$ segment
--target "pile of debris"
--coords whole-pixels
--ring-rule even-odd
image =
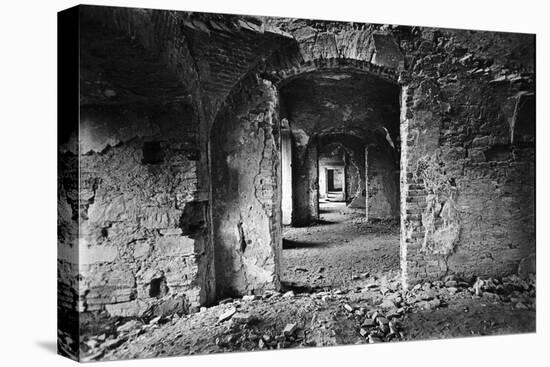
[[[287,323],[282,330],[277,330],[273,328],[266,328],[259,324],[261,319],[256,315],[249,312],[243,312],[238,310],[241,305],[239,300],[235,300],[232,305],[220,314],[218,318],[218,324],[227,323],[226,328],[223,334],[215,339],[215,344],[222,348],[233,350],[277,349],[309,345],[305,340],[305,332],[304,328],[299,326],[297,322]],[[261,296],[247,295],[242,298],[242,302],[261,301],[266,301],[269,299],[286,299],[295,298],[294,291],[289,291],[283,294],[279,292],[267,291]],[[229,303],[233,300],[225,300],[220,303]]]
[[[511,303],[516,309],[530,309],[535,308],[536,298],[536,291],[535,276],[531,274],[525,280],[516,275],[513,275],[501,278],[474,278],[467,281],[454,276],[447,276],[444,281],[427,282],[422,284],[418,284],[406,293],[405,299],[407,304],[413,306],[423,309],[432,309],[438,307],[443,306],[454,298],[461,297],[469,297],[475,299],[479,299],[485,302],[496,302]]]
[[[355,308],[346,303],[342,307],[353,316],[359,322],[358,332],[361,337],[366,339],[370,343],[377,343],[403,339],[404,335],[402,329],[402,319],[405,312],[405,308],[389,308],[387,312],[384,312],[380,310],[372,310],[366,311],[363,307]]]
[[[84,356],[80,362],[87,362],[108,356],[108,353],[129,340],[137,337],[150,331],[157,329],[165,324],[175,324],[181,317],[177,314],[168,316],[158,316],[148,319],[123,319],[116,321],[113,328],[107,327],[103,334],[92,336],[87,336],[83,338],[80,344],[80,350]]]
[[[94,334],[82,335],[80,350],[85,357],[82,361],[107,359],[119,349],[140,340],[158,340],[159,346],[166,344],[164,333],[173,341],[181,338],[183,345],[190,345],[189,354],[196,352],[243,351],[290,348],[320,345],[333,345],[345,343],[374,343],[406,340],[408,314],[429,311],[444,307],[461,299],[478,300],[482,303],[508,304],[515,309],[536,309],[536,285],[534,276],[522,277],[514,275],[501,278],[474,278],[466,280],[455,276],[449,276],[441,280],[419,284],[407,290],[402,288],[398,275],[371,276],[366,273],[361,275],[355,288],[304,292],[291,290],[286,292],[267,291],[260,295],[247,295],[240,299],[226,299],[209,308],[202,307],[199,313],[184,315],[167,315],[135,319],[120,319],[109,325],[97,329]],[[188,332],[189,324],[197,331],[196,335]],[[74,341],[64,334],[64,339],[69,344]],[[156,339],[150,335],[158,335]]]

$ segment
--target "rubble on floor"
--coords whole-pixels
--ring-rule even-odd
[[[498,279],[475,279],[465,280],[451,275],[440,281],[418,284],[408,290],[403,290],[398,275],[365,276],[359,286],[349,289],[330,289],[303,294],[290,289],[285,292],[266,291],[263,295],[249,295],[239,299],[228,299],[215,306],[204,308],[200,312],[187,315],[159,316],[149,319],[119,319],[113,324],[105,326],[105,332],[94,335],[82,335],[80,345],[84,361],[186,354],[260,350],[332,345],[388,342],[412,339],[415,335],[407,335],[408,314],[432,312],[455,303],[466,302],[463,311],[467,313],[469,307],[483,307],[487,304],[514,310],[535,310],[536,304],[535,278],[531,275],[525,279],[514,275]],[[143,348],[146,344],[147,348],[146,356]],[[444,321],[452,323],[453,319]]]

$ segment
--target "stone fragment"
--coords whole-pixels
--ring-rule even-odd
[[[242,300],[246,302],[255,300],[256,298],[256,296],[254,295],[246,295],[242,297]]]
[[[399,328],[399,324],[395,321],[390,321],[388,325],[389,326],[389,330],[391,334],[396,334],[398,332]]]
[[[477,279],[473,286],[474,291],[476,296],[481,296],[482,292],[482,287],[484,283],[480,278],[477,278]]]
[[[117,332],[121,333],[126,332],[128,332],[138,326],[138,321],[134,320],[132,320],[118,327],[117,328]]]
[[[232,307],[228,309],[221,314],[218,319],[218,322],[222,322],[227,320],[231,318],[237,311],[235,307]]]
[[[457,281],[453,280],[452,280],[445,282],[445,286],[448,287],[456,287],[457,285]]]
[[[266,344],[264,340],[263,339],[259,339],[258,342],[258,346],[260,349],[264,349],[266,346]]]
[[[253,319],[253,316],[249,313],[237,312],[239,313],[235,313],[232,318],[232,322],[236,324],[241,324],[245,325],[250,323]]]
[[[291,291],[293,290],[289,291],[285,293],[284,293],[282,297],[285,298],[293,298],[295,295],[293,291]]]
[[[387,318],[380,316],[376,318],[376,322],[377,321],[379,325],[386,325],[390,322],[389,321]]]
[[[397,308],[395,304],[391,300],[387,299],[385,299],[380,305],[381,308],[384,309],[392,309]]]
[[[362,337],[366,337],[368,335],[368,331],[366,329],[362,328],[360,330],[360,334]]]
[[[288,336],[292,336],[290,335],[294,334],[297,329],[297,324],[295,323],[288,323],[283,330],[283,335]]]
[[[455,287],[450,287],[446,289],[448,290],[446,291],[448,291],[450,295],[453,295],[457,293],[458,289]]]
[[[383,342],[381,338],[371,335],[369,335],[368,341],[370,344],[379,343]]]
[[[384,334],[390,333],[389,332],[389,326],[386,324],[380,324],[379,326],[379,330]]]
[[[354,308],[348,304],[347,303],[342,306],[349,312],[353,312],[354,310]]]
[[[156,317],[151,319],[149,322],[150,325],[154,325],[158,323],[160,321],[161,317],[162,316],[158,316]]]
[[[370,318],[366,318],[363,322],[361,326],[367,328],[376,326],[376,321]]]
[[[90,349],[94,349],[95,348],[99,345],[99,341],[96,339],[91,339],[85,342],[85,343]]]

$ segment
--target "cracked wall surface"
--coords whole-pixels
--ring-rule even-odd
[[[277,113],[277,96],[276,91],[269,81],[258,80],[252,100],[241,100],[241,104],[231,108],[219,115],[214,126],[211,139],[213,222],[217,293],[219,297],[249,294],[267,289],[273,289],[279,286],[278,253],[282,245],[281,230],[279,146],[280,148],[280,128]]]

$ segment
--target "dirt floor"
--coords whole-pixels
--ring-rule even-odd
[[[314,226],[297,228],[291,227],[285,227],[283,232],[282,281],[289,284],[306,285],[314,287],[344,287],[350,285],[355,278],[369,274],[378,274],[399,269],[399,225],[398,220],[366,222],[364,211],[354,211],[347,209],[345,203],[335,202],[320,202],[320,214],[321,220]]]
[[[106,360],[276,349],[372,343],[534,332],[536,321],[536,292],[534,275],[525,280],[515,275],[500,279],[460,279],[453,276],[437,281],[420,284],[404,291],[401,287],[399,268],[399,232],[396,222],[365,223],[363,214],[350,212],[341,205],[322,205],[322,221],[315,226],[304,228],[285,228],[282,277],[284,289],[280,292],[268,291],[264,294],[220,301],[220,304],[186,315],[149,315],[139,318],[109,318],[105,313],[81,315],[80,339],[60,331],[60,349],[78,345],[83,361]]]

